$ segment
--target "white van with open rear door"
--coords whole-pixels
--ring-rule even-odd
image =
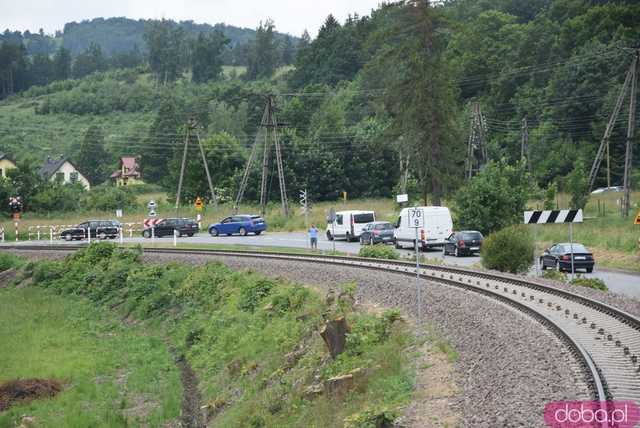
[[[339,239],[344,239],[348,241],[357,241],[359,238],[365,225],[376,220],[374,211],[337,211],[334,222],[328,222],[326,230],[326,235],[328,240]]]
[[[445,242],[452,232],[453,226],[451,214],[447,207],[433,206],[419,207],[403,208],[395,226],[395,235],[396,248],[414,247],[416,238],[416,229],[409,224],[409,211],[415,209],[421,210],[424,221],[424,226],[418,229],[418,244],[420,248],[424,249],[444,246]]]

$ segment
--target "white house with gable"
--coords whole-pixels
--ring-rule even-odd
[[[43,180],[68,184],[73,183],[81,183],[85,189],[90,190],[90,184],[87,178],[79,172],[77,168],[68,160],[62,156],[56,159],[49,157],[40,169],[39,174]]]

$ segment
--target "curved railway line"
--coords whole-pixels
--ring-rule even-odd
[[[431,265],[422,265],[419,274],[425,279],[476,292],[500,301],[534,318],[561,339],[572,351],[577,360],[581,363],[586,382],[590,385],[593,400],[628,400],[640,403],[640,319],[617,308],[581,295],[539,283],[531,279],[519,279],[511,276],[470,270],[465,268]],[[383,271],[416,276],[416,266],[411,262],[309,254],[244,251],[160,249],[144,248],[145,254],[175,254],[201,256],[217,256],[274,259],[298,262],[327,264]],[[84,246],[2,246],[3,249],[50,251],[74,251]]]

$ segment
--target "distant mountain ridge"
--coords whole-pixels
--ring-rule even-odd
[[[31,33],[26,31],[22,34],[8,30],[0,35],[0,41],[16,42],[23,41],[29,54],[42,53],[52,54],[60,44],[69,50],[74,57],[89,47],[92,42],[100,45],[103,52],[108,56],[131,51],[136,45],[142,52],[146,51],[146,45],[143,38],[144,31],[149,24],[159,20],[145,19],[136,20],[124,17],[105,18],[99,17],[93,19],[67,23],[62,32],[57,31],[55,36],[51,36],[40,33]],[[246,44],[254,39],[256,30],[219,23],[213,25],[206,23],[196,23],[190,20],[177,22],[172,20],[167,20],[174,25],[183,28],[188,35],[195,36],[202,32],[207,33],[217,30],[222,31],[230,41],[230,47]],[[300,38],[281,33],[276,33],[276,39],[281,40],[290,37],[295,44]]]

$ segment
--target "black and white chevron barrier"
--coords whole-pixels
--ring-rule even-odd
[[[524,211],[524,224],[539,224],[562,223],[583,223],[583,213],[582,209],[571,209],[569,210],[556,210],[534,211]]]

